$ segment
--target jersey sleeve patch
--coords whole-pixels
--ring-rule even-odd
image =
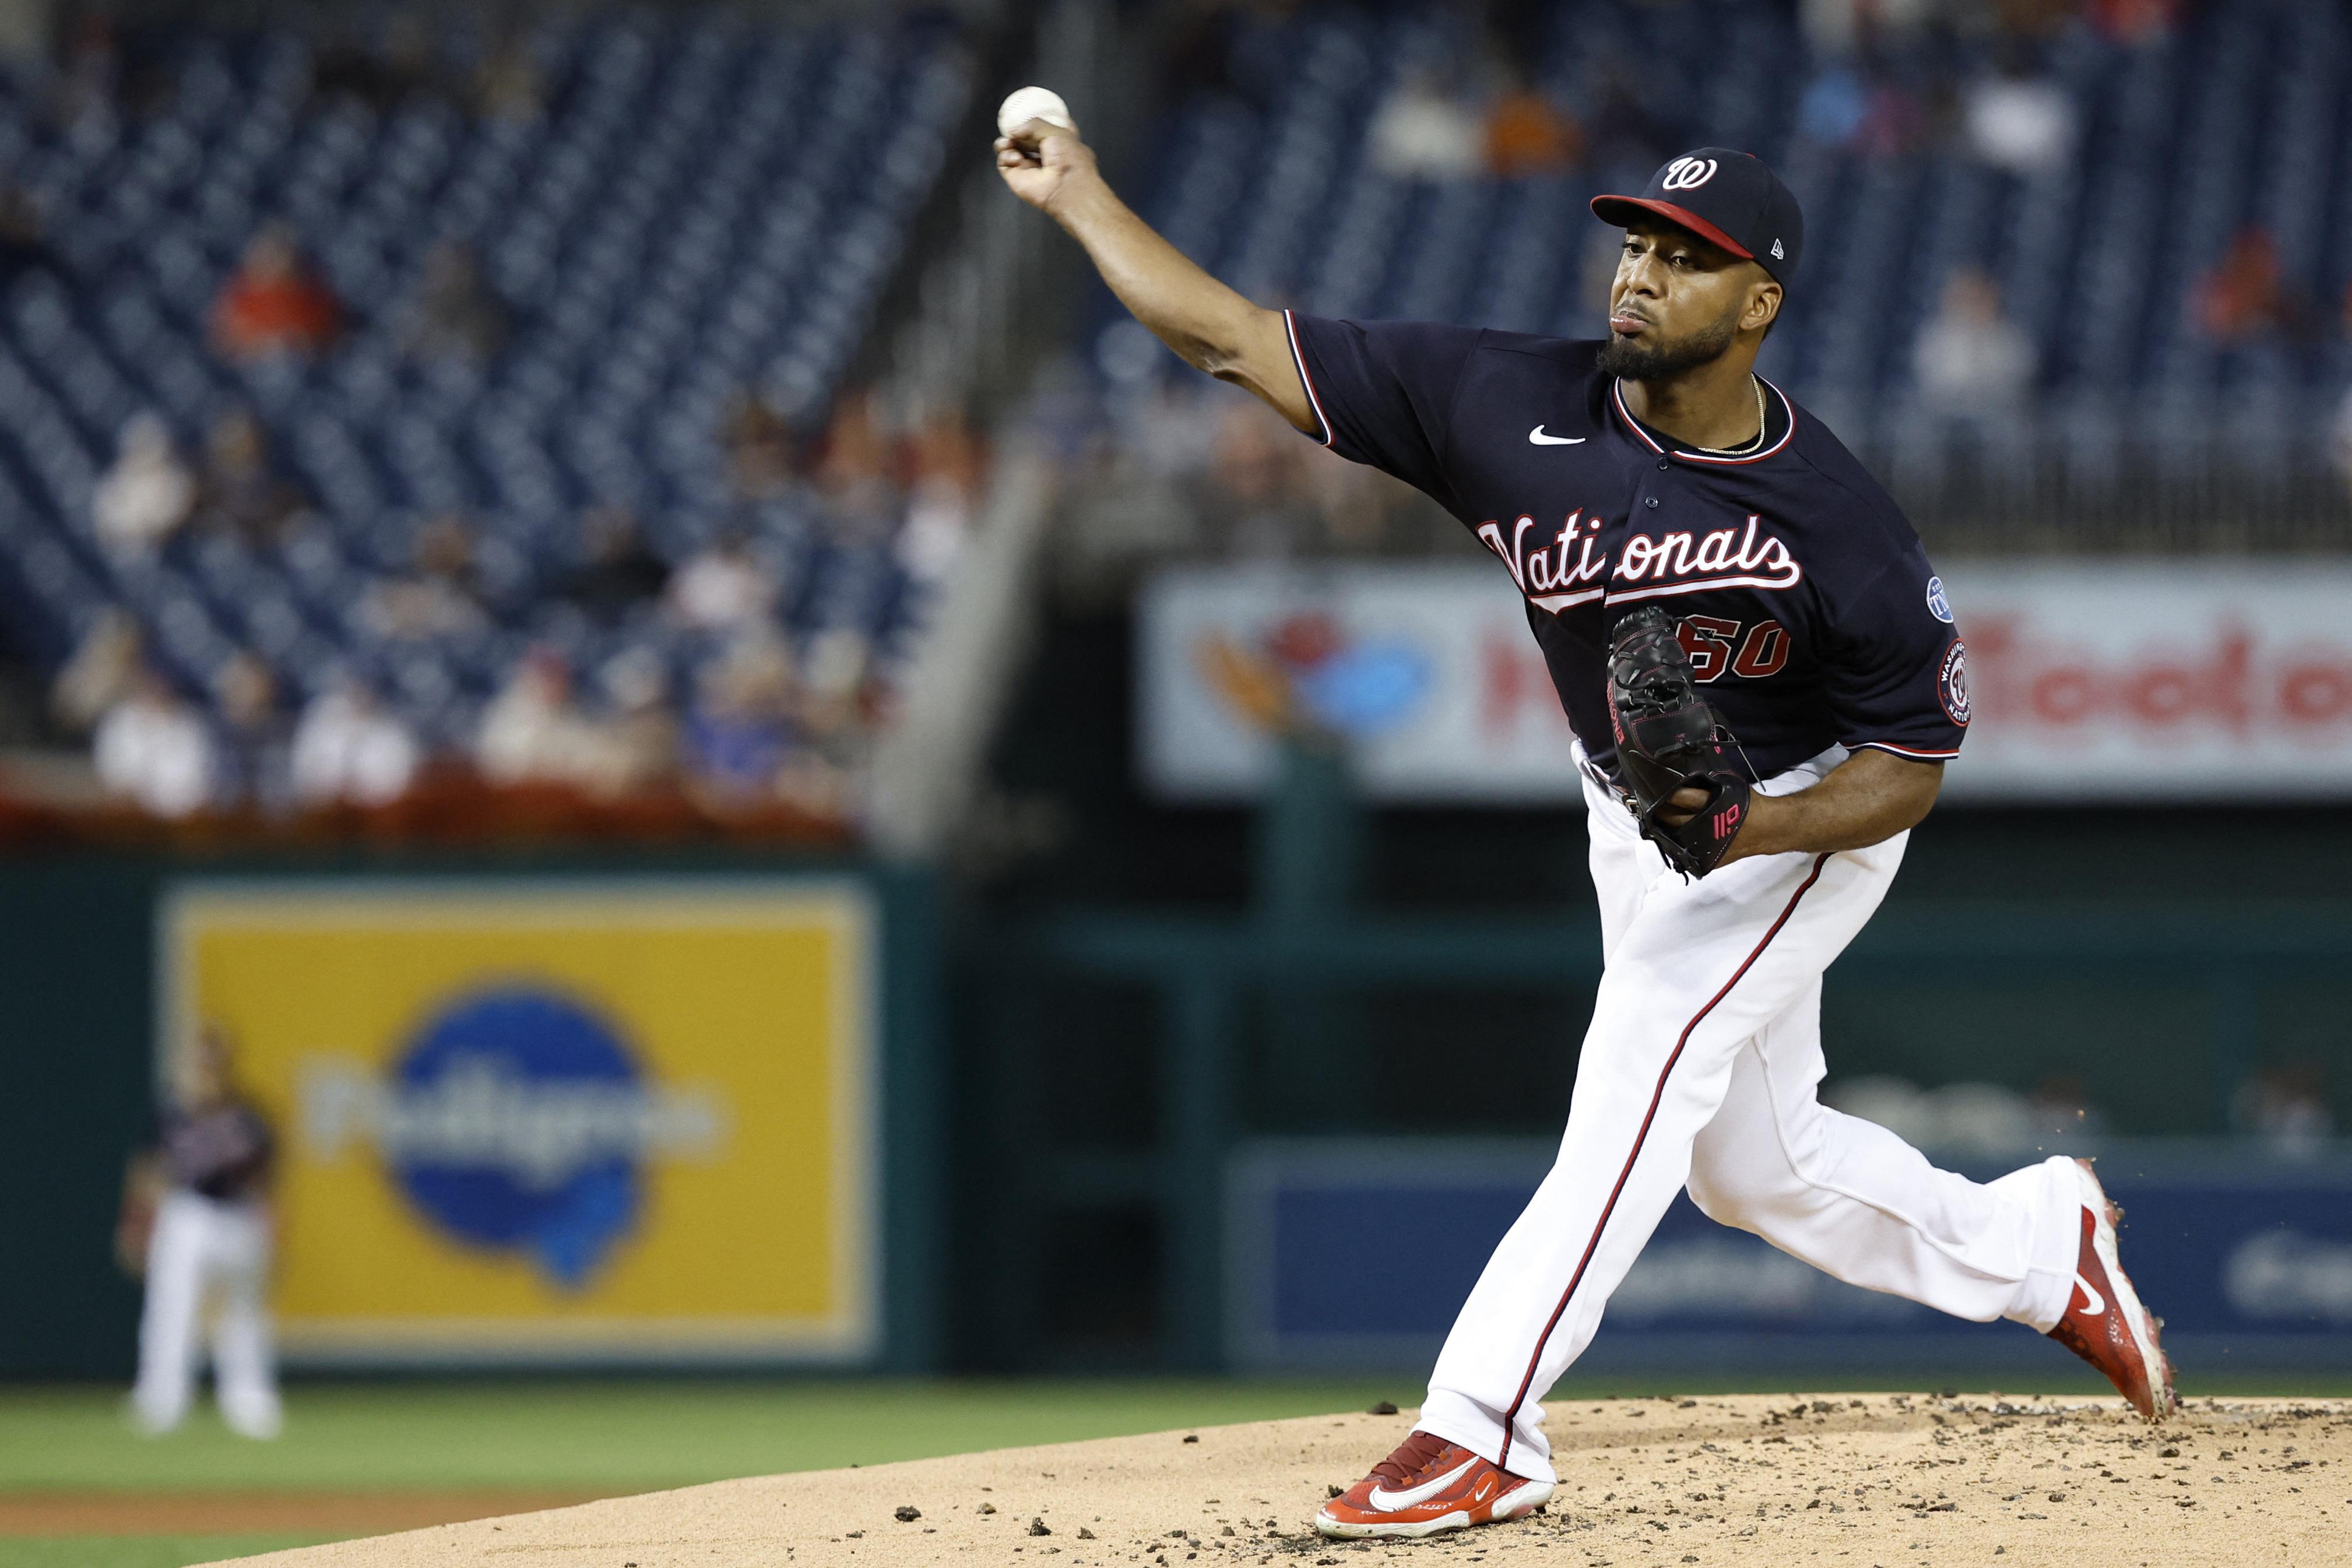
[[[1967,652],[1964,641],[1955,637],[1939,663],[1937,689],[1939,701],[1946,713],[1955,724],[1965,728],[1970,721],[1971,709],[1967,672]]]

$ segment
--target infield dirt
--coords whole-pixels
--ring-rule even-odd
[[[739,1480],[247,1558],[277,1568],[818,1568],[856,1563],[1052,1563],[1052,1568],[1260,1564],[1492,1561],[1619,1568],[1653,1564],[2036,1568],[2180,1568],[2352,1563],[2352,1402],[2200,1401],[2160,1427],[2147,1427],[2117,1403],[2061,1403],[1999,1394],[1957,1397],[1872,1394],[1552,1403],[1546,1422],[1562,1484],[1542,1515],[1412,1542],[1343,1544],[1313,1535],[1309,1521],[1329,1488],[1356,1480],[1410,1430],[1412,1413],[1311,1417]]]

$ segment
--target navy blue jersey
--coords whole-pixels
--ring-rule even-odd
[[[269,1124],[250,1105],[230,1099],[198,1110],[168,1103],[156,1108],[154,1141],[165,1179],[172,1186],[220,1201],[237,1202],[260,1197],[265,1190],[276,1150]]]
[[[1632,417],[1612,378],[1594,368],[1601,344],[1422,323],[1343,321],[1290,315],[1291,342],[1327,446],[1412,484],[1444,506],[1503,561],[1517,585],[1569,720],[1597,765],[1615,772],[1604,663],[1614,623],[1639,604],[1659,602],[1677,616],[1696,678],[1760,780],[1841,744],[1937,762],[1957,755],[1969,714],[1963,647],[1920,542],[1897,507],[1824,426],[1768,385],[1765,439],[1754,452],[1735,456],[1685,448]]]

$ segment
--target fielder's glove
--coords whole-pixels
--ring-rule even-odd
[[[1609,693],[1620,764],[1642,832],[1678,869],[1701,878],[1720,863],[1748,816],[1752,787],[1730,764],[1730,749],[1736,744],[1697,688],[1689,658],[1677,637],[1678,622],[1655,605],[1638,609],[1615,626],[1609,663]],[[1708,798],[1678,826],[1669,826],[1659,818],[1675,792],[1687,786],[1706,790]]]

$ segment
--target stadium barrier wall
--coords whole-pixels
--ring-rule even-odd
[[[1228,1166],[1226,1336],[1233,1364],[1258,1372],[1427,1367],[1495,1245],[1528,1201],[1557,1152],[1552,1141],[1381,1140],[1256,1141],[1237,1147]],[[2095,1155],[2104,1184],[2127,1213],[2121,1241],[2136,1286],[2165,1320],[2165,1343],[2178,1368],[2206,1382],[2235,1373],[2352,1367],[2352,1152],[2339,1149],[2292,1159],[2196,1141],[2089,1139],[2066,1149]],[[2015,1323],[1968,1323],[1905,1300],[1845,1284],[1744,1233],[1708,1220],[1680,1195],[1609,1305],[1602,1329],[1580,1363],[1587,1371],[1851,1366],[2053,1375],[2075,1372],[2074,1363]],[[1947,1163],[1982,1181],[2044,1156],[2037,1147],[2000,1163],[1977,1156]],[[1412,1235],[1407,1251],[1364,1247],[1370,1235]]]
[[[0,1234],[11,1289],[0,1301],[0,1377],[127,1378],[132,1364],[139,1288],[117,1268],[110,1245],[125,1158],[142,1137],[160,1049],[209,1017],[237,1037],[250,1089],[278,1117],[286,1157],[280,1302],[296,1361],[344,1366],[803,1364],[916,1371],[936,1366],[940,1345],[941,1127],[938,909],[927,873],[857,863],[639,857],[495,862],[453,858],[299,867],[90,855],[0,861],[0,995],[9,1025],[0,1057],[0,1186],[20,1195]],[[806,1213],[811,1185],[825,1194],[824,1223]],[[773,1257],[822,1247],[825,1266]]]
[[[1256,917],[1074,910],[990,934],[982,962],[992,1173],[990,1331],[1007,1363],[1034,1369],[1072,1364],[1044,1328],[1055,1305],[1049,1278],[1056,1217],[1123,1205],[1150,1214],[1160,1360],[1177,1368],[1308,1364],[1324,1356],[1263,1325],[1235,1330],[1234,1292],[1265,1294],[1270,1263],[1237,1270],[1230,1192],[1229,1163],[1254,1136],[1244,1079],[1297,1040],[1251,1038],[1250,1019],[1287,994],[1318,1016],[1353,1018],[1407,992],[1556,990],[1569,1052],[1581,1029],[1572,994],[1589,995],[1601,967],[1598,929],[1569,918],[1383,914],[1271,899]],[[1889,906],[1857,937],[1832,971],[1823,1018],[1832,1062],[1845,1074],[1906,1066],[1931,1083],[1965,1078],[2023,1086],[2078,1074],[2096,1095],[2113,1089],[2120,1124],[2187,1133],[2201,1174],[2181,1175],[2183,1152],[2146,1178],[2203,1205],[2246,1147],[2229,1136],[2236,1098],[2285,1021],[2329,999],[2352,952],[2352,908],[2296,900],[2228,902],[2219,899],[2168,903],[1918,900]],[[1071,1121],[1046,1045],[1060,1012],[1097,1004],[1105,985],[1134,993],[1145,1038],[1121,1042],[1150,1061],[1151,1115],[1140,1137],[1110,1145]],[[2256,1173],[2272,1205],[2315,1203],[2315,1226],[2285,1264],[2301,1272],[2352,1271],[2352,1178],[2329,1166],[2325,1198]],[[1332,1132],[1351,1131],[1346,1079],[1379,1065],[1342,1037],[1300,1071],[1326,1087],[1317,1120]],[[1483,1203],[1533,1190],[1506,1148],[1507,1173],[1488,1183]],[[1484,1047],[1474,1031],[1444,1047],[1475,1063]],[[1343,1344],[1337,1359],[1368,1360],[1366,1342]],[[2211,1331],[2238,1333],[2249,1325],[2216,1318]]]

